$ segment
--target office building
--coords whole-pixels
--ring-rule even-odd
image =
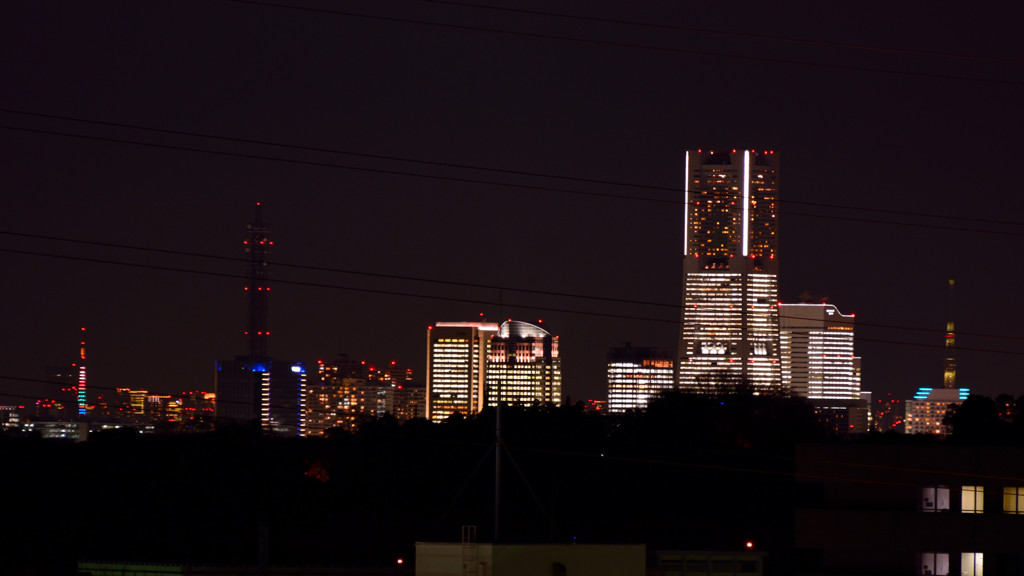
[[[607,355],[608,396],[607,409],[609,413],[623,413],[628,411],[645,409],[650,399],[674,387],[673,353],[669,350],[653,348],[633,347],[628,342],[624,347],[611,349]]]
[[[858,365],[854,352],[854,315],[844,315],[832,304],[787,304],[779,303],[780,344],[783,388],[789,391],[791,396],[814,399],[835,399],[848,400],[860,398],[860,383]]]
[[[426,418],[439,423],[455,413],[466,415],[477,413],[483,408],[485,400],[485,382],[486,367],[491,345],[491,336],[498,332],[499,327],[496,323],[480,322],[439,322],[427,328]]]
[[[559,351],[559,338],[540,327],[526,322],[509,320],[502,324],[497,333],[491,335],[486,372],[486,402],[488,406],[496,406],[498,402],[512,405],[527,406],[552,404],[557,406],[561,404],[561,359]]]
[[[854,355],[854,314],[844,315],[832,304],[789,304],[780,303],[778,307],[780,328],[780,351],[782,386],[791,396],[810,399],[819,420],[834,434],[865,433],[869,431],[869,401],[861,396],[860,359]]]
[[[1024,549],[1020,544],[1021,522],[1024,516],[1024,450],[1018,446],[967,446],[944,443],[832,443],[824,444],[803,444],[796,447],[796,491],[803,495],[795,511],[793,533],[798,564],[788,573],[841,575],[908,574],[942,576],[965,575],[974,576],[1024,574]]]
[[[738,389],[749,389],[756,393],[783,394],[780,365],[778,302],[778,160],[773,151],[733,150],[692,150],[685,153],[683,261],[683,289],[678,354],[677,378],[679,389],[701,393],[716,394]]]

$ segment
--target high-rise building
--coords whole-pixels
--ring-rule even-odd
[[[305,407],[306,435],[320,435],[330,428],[342,428],[354,431],[363,422],[377,417],[378,392],[379,386],[375,383],[368,382],[368,368],[365,362],[354,361],[342,354],[332,363],[318,362],[319,383],[309,387]]]
[[[403,384],[399,384],[394,387],[393,416],[399,420],[407,420],[426,417],[426,397],[425,388],[422,384],[407,383]]]
[[[499,403],[524,406],[550,404],[561,405],[561,359],[558,346],[559,338],[540,327],[526,322],[509,320],[501,324],[497,333],[491,335],[486,370],[486,405],[495,406]]]
[[[465,415],[477,413],[483,408],[485,400],[485,379],[487,359],[489,355],[492,335],[496,334],[499,328],[496,323],[480,322],[439,322],[427,328],[426,418],[435,422],[441,422],[456,412]]]
[[[649,400],[674,387],[674,355],[670,350],[651,348],[633,348],[629,342],[624,347],[611,349],[607,355],[608,394],[607,409],[609,413],[622,413],[646,408]]]
[[[319,435],[328,429],[337,427],[353,430],[357,429],[363,422],[389,414],[399,420],[425,417],[425,390],[422,384],[417,385],[412,382],[412,370],[404,368],[395,361],[384,364],[382,369],[365,361],[350,360],[346,354],[341,354],[332,362],[318,361],[319,371],[319,382],[308,386],[307,399],[304,411],[307,427],[307,435]]]
[[[780,355],[782,386],[791,396],[809,399],[819,419],[828,429],[837,434],[866,433],[870,428],[869,416],[870,404],[866,396],[862,397],[860,369],[860,358],[854,355],[854,314],[844,315],[832,304],[779,304],[780,342]]]
[[[793,396],[814,399],[834,399],[851,400],[860,398],[860,381],[857,358],[854,353],[854,315],[844,315],[832,304],[789,304],[779,303],[781,373],[783,386]]]
[[[743,388],[759,393],[785,393],[781,384],[778,308],[778,160],[773,151],[733,150],[692,150],[685,153],[683,265],[683,287],[677,371],[678,387],[683,390],[713,394]]]

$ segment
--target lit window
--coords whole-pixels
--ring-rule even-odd
[[[961,492],[962,503],[961,504],[961,511],[964,513],[974,513],[979,514],[984,512],[984,486],[963,486]]]
[[[1024,487],[1004,487],[1003,494],[1003,512],[1007,514],[1024,514]]]
[[[921,510],[927,512],[948,511],[950,508],[950,492],[948,486],[930,486],[922,488],[922,493]]]
[[[966,552],[961,554],[961,576],[983,576],[983,553],[972,553]]]
[[[949,572],[949,557],[948,553],[937,553],[929,552],[921,554],[921,558],[919,574],[926,576],[948,576]]]

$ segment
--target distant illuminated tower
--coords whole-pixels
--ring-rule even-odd
[[[946,357],[944,363],[944,388],[948,389],[952,389],[956,387],[956,369],[955,346],[955,330],[953,316],[953,294],[954,280],[949,278],[949,306],[950,308],[945,337],[945,341]]]
[[[949,279],[950,314],[945,335],[945,351],[943,388],[937,389],[926,387],[919,388],[913,399],[906,401],[906,434],[933,434],[944,436],[949,432],[942,423],[945,415],[950,405],[963,403],[971,391],[967,388],[956,388],[955,331],[952,316],[952,302],[954,281]]]
[[[78,375],[76,391],[76,397],[78,416],[85,416],[87,413],[87,389],[86,366],[86,327],[81,327],[80,354],[80,358],[77,364],[77,369]]]
[[[246,226],[248,237],[243,242],[248,259],[248,283],[244,289],[247,294],[248,308],[247,337],[249,357],[255,359],[269,359],[268,348],[269,331],[268,322],[268,304],[270,288],[267,283],[268,279],[268,257],[273,243],[269,238],[269,227],[262,219],[262,205],[257,201],[254,212],[254,220]]]
[[[684,280],[678,352],[678,387],[683,390],[713,394],[747,386],[755,393],[783,394],[780,369],[778,301],[778,160],[773,151],[734,150],[688,150],[685,155],[684,214]]]
[[[270,239],[270,227],[263,221],[261,203],[255,204],[253,221],[246,225],[247,235],[243,243],[247,259],[247,282],[243,289],[246,294],[247,308],[247,320],[245,333],[248,355],[236,357],[234,361],[220,361],[216,363],[216,414],[219,423],[241,423],[258,422],[265,431],[291,435],[302,433],[304,425],[303,405],[307,383],[305,368],[301,362],[272,361],[269,352],[269,334],[268,312],[269,306],[268,259],[273,243]]]
[[[497,333],[491,336],[486,371],[486,405],[495,407],[499,401],[506,404],[527,406],[548,404],[561,405],[561,359],[559,351],[559,338],[540,327],[526,322],[509,320],[502,324]]]
[[[477,413],[483,408],[485,399],[485,377],[487,360],[490,348],[491,335],[496,333],[499,327],[496,323],[480,322],[438,322],[427,329],[426,408],[426,419],[439,423],[456,412],[466,415]]]
[[[673,389],[673,373],[674,353],[670,350],[651,348],[633,348],[629,342],[624,347],[611,349],[607,355],[608,401],[607,410],[611,413],[623,413],[628,411],[645,409],[649,401],[665,391]]]

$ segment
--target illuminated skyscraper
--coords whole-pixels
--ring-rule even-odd
[[[679,389],[707,393],[717,393],[741,387],[750,388],[756,393],[786,393],[781,384],[778,307],[778,161],[773,151],[736,150],[688,150],[685,155],[683,287],[677,374]]]
[[[497,333],[491,336],[486,371],[486,405],[495,407],[499,401],[506,404],[526,406],[542,404],[561,405],[561,359],[558,346],[558,336],[530,323],[508,320],[502,324]]]
[[[466,415],[477,413],[483,408],[485,400],[485,383],[486,366],[491,344],[491,336],[497,332],[499,327],[496,323],[478,322],[439,322],[427,329],[426,416],[429,421],[440,422],[456,412]]]
[[[828,304],[779,304],[781,371],[783,386],[793,396],[814,399],[843,400],[860,399],[860,386],[859,363],[854,355],[854,315],[842,315],[835,306]]]
[[[619,413],[646,408],[650,399],[665,391],[673,389],[673,351],[651,348],[634,348],[628,342],[625,347],[611,349],[607,356],[608,386],[608,412]]]

